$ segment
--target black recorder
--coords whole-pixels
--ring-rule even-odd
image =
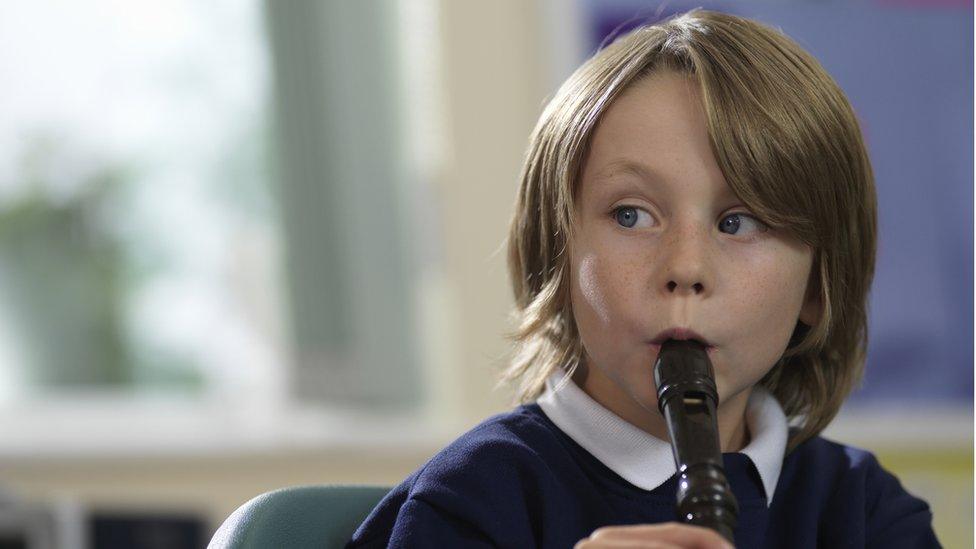
[[[677,514],[682,522],[712,528],[729,541],[733,542],[733,533],[737,523],[738,505],[725,474],[719,440],[716,413],[718,398],[712,365],[702,344],[696,341],[671,339],[663,342],[654,369],[654,379],[657,389],[658,406],[666,421],[679,477],[676,499]]]

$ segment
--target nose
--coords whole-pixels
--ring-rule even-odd
[[[700,227],[687,225],[683,227],[676,227],[665,236],[662,242],[661,262],[663,269],[660,279],[665,293],[671,295],[703,295],[711,289],[712,282],[708,266],[708,232]]]

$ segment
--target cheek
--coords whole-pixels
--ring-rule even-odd
[[[620,363],[620,353],[626,349],[622,342],[629,338],[634,311],[627,307],[636,302],[626,297],[635,295],[634,290],[628,286],[630,280],[608,255],[592,253],[581,255],[579,262],[573,267],[572,304],[575,318],[582,342],[591,358],[600,363]]]
[[[577,276],[579,300],[584,309],[589,309],[601,324],[609,325],[611,320],[610,306],[604,282],[598,268],[598,261],[595,255],[586,255],[581,261],[576,272]]]
[[[735,296],[731,304],[730,318],[734,318],[740,332],[749,336],[753,343],[752,350],[755,361],[768,367],[776,362],[784,351],[793,332],[802,305],[809,268],[803,269],[809,259],[799,256],[786,263],[782,261],[763,263],[752,265],[747,276],[739,277],[738,287],[729,294]],[[790,268],[784,269],[784,264]]]
[[[589,327],[601,330],[610,330],[618,334],[633,322],[637,313],[638,297],[643,295],[640,279],[638,254],[631,250],[601,242],[596,246],[583,250],[573,268],[573,310],[589,316]]]

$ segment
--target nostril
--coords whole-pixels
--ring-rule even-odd
[[[702,283],[694,283],[691,288],[695,294],[699,294],[704,291],[704,287]],[[669,292],[675,292],[678,286],[676,282],[672,280],[667,283],[666,287]]]

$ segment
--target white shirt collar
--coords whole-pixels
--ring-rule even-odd
[[[610,469],[632,484],[645,490],[654,490],[677,472],[670,443],[657,438],[629,423],[595,401],[566,376],[564,370],[559,369],[546,380],[546,390],[536,401],[553,423]],[[779,403],[765,388],[757,385],[752,390],[747,406],[745,417],[751,436],[750,442],[741,452],[750,458],[759,472],[769,506],[772,499],[784,459],[788,435],[787,421]]]

